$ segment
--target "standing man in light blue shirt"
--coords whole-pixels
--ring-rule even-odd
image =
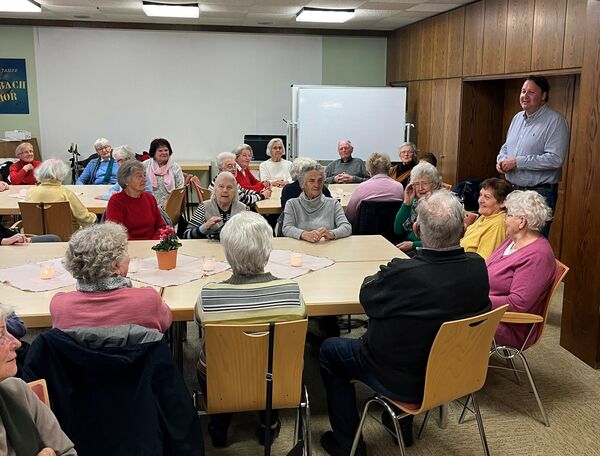
[[[554,210],[556,205],[558,189],[558,183],[561,179],[562,166],[566,156],[569,140],[568,126],[565,118],[559,113],[551,109],[546,105],[550,88],[548,81],[542,76],[529,76],[525,81],[522,87],[520,97],[520,104],[523,110],[514,116],[508,131],[506,141],[498,153],[496,169],[500,173],[506,175],[506,179],[518,190],[533,190],[544,196],[549,206]],[[550,228],[550,221],[543,230],[543,235],[548,236]]]

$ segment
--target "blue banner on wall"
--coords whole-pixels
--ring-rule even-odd
[[[26,70],[26,64],[25,59],[0,59],[0,114],[29,114],[28,96]]]

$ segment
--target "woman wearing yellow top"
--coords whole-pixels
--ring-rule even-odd
[[[504,205],[504,201],[508,194],[512,191],[512,187],[506,180],[495,178],[489,178],[481,183],[480,188],[480,195],[478,201],[479,207],[478,211],[480,215],[478,219],[467,228],[464,236],[461,241],[461,246],[468,252],[476,252],[486,260],[493,252],[506,238],[505,218],[506,214]]]
[[[59,160],[55,159],[48,159],[35,169],[34,173],[39,185],[28,190],[26,194],[25,201],[30,202],[43,203],[62,202],[64,201],[69,202],[73,218],[73,223],[74,227],[85,226],[96,222],[96,215],[88,211],[76,194],[61,184],[70,170],[66,164]]]

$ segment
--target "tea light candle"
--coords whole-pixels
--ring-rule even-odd
[[[294,267],[298,267],[302,266],[302,254],[297,252],[291,252],[290,259],[290,265]]]
[[[41,268],[40,277],[41,279],[46,280],[53,278],[54,274],[54,267],[51,265],[45,265]]]
[[[203,265],[203,270],[207,272],[210,272],[214,270],[216,265],[216,262],[214,257],[205,257]]]
[[[128,269],[129,274],[130,273],[135,273],[139,271],[140,265],[140,259],[138,258],[131,258],[130,261]]]

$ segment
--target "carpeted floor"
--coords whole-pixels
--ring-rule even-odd
[[[550,421],[550,427],[543,426],[534,396],[523,383],[519,387],[509,373],[491,369],[486,385],[478,395],[491,455],[557,455],[600,455],[600,373],[583,363],[560,346],[559,340],[562,294],[560,288],[551,309],[548,326],[541,342],[526,353]],[[430,420],[423,439],[407,450],[407,454],[416,456],[443,455],[481,455],[482,449],[475,421],[472,416],[461,426],[457,423],[461,408],[458,404],[450,404],[447,429],[440,429],[435,420]],[[326,455],[319,443],[320,434],[330,429],[328,420],[323,387],[321,382],[316,351],[307,347],[305,359],[305,380],[309,391],[312,419],[313,455]],[[243,413],[235,415],[229,434],[229,445],[223,449],[214,449],[205,433],[207,455],[224,456],[261,455],[263,449],[256,440],[254,435],[258,420],[255,413]],[[385,455],[398,454],[398,450],[382,426],[372,419],[367,419],[364,434],[369,455]],[[185,350],[185,378],[191,390],[197,387],[194,370],[198,349],[197,329],[190,322]],[[272,455],[285,455],[291,447],[294,417],[293,411],[282,411],[282,431],[272,448]],[[361,408],[370,393],[365,387],[357,387],[357,397]],[[415,421],[415,436],[423,418],[417,417]],[[362,330],[353,330],[349,337],[358,337]],[[206,429],[205,418],[202,426]]]
[[[572,455],[590,456],[600,454],[600,373],[582,362],[559,345],[562,292],[562,285],[551,307],[548,326],[541,342],[526,354],[550,421],[550,427],[544,427],[534,396],[524,384],[516,384],[510,373],[490,369],[485,387],[478,395],[491,455],[555,456]],[[457,423],[461,408],[458,404],[450,404],[447,428],[442,430],[434,420],[430,420],[423,439],[407,450],[408,455],[421,456],[482,455],[482,449],[475,421],[471,415],[463,425]],[[326,454],[319,444],[321,434],[330,429],[328,419],[324,391],[320,377],[317,351],[308,346],[305,353],[305,381],[309,392],[312,420],[313,455],[318,456]],[[221,450],[213,448],[206,432],[206,417],[202,418],[207,456],[242,456],[259,455],[263,452],[254,435],[259,420],[255,413],[235,414],[229,433],[229,445]],[[368,418],[363,431],[369,456],[399,454],[390,437],[381,425]],[[198,388],[195,367],[199,351],[198,330],[194,323],[188,323],[188,335],[184,350],[184,376],[191,392]],[[294,410],[281,411],[282,427],[281,434],[272,447],[272,455],[285,455],[292,445]],[[361,408],[370,393],[366,387],[357,386],[357,397]],[[359,337],[365,330],[359,329],[343,337]],[[40,331],[31,330],[24,339],[31,341]],[[422,421],[422,416],[415,419],[415,434]]]

